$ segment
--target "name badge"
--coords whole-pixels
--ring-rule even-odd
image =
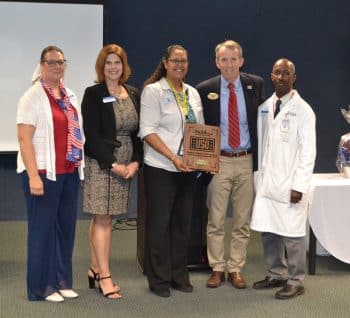
[[[260,115],[263,119],[264,118],[268,116],[269,112],[268,110],[261,110]]]
[[[106,96],[108,97],[103,97],[103,103],[105,103],[116,102],[116,98],[113,96]]]
[[[184,151],[183,144],[184,139],[182,138],[180,142],[179,147],[177,153],[178,156],[182,156],[184,155]]]
[[[169,97],[165,97],[161,100],[161,104],[164,105],[166,105],[173,102],[173,100]]]
[[[280,128],[282,133],[288,133],[289,129],[289,119],[283,119],[281,122],[281,126]]]

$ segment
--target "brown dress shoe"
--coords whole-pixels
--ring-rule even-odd
[[[213,271],[210,277],[207,281],[207,287],[212,288],[218,288],[225,279],[225,273],[220,271]]]
[[[244,278],[241,274],[240,272],[232,272],[228,274],[228,279],[231,283],[233,287],[240,289],[244,289],[247,287],[246,282]]]

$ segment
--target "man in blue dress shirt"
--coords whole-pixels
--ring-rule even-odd
[[[207,282],[207,287],[218,288],[225,279],[225,272],[228,271],[228,279],[235,288],[241,289],[246,288],[247,284],[241,272],[246,260],[246,252],[250,234],[249,226],[254,193],[253,186],[253,167],[256,168],[257,156],[257,135],[256,131],[258,106],[264,101],[263,79],[259,76],[239,72],[244,62],[242,48],[236,41],[226,40],[216,46],[215,52],[216,56],[216,65],[221,74],[198,84],[197,88],[202,100],[205,124],[219,126],[221,130],[221,158],[219,173],[212,177],[207,190],[208,221],[207,230],[207,247],[209,264],[213,271]],[[225,233],[224,226],[229,202],[231,202],[233,210],[230,248],[228,258],[224,259],[224,241]],[[238,114],[237,122],[234,129],[229,125],[232,100],[234,100],[235,107]],[[229,136],[233,132],[239,141],[233,145]]]

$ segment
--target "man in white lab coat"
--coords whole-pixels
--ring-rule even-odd
[[[275,93],[258,108],[258,159],[259,169],[255,176],[256,195],[251,223],[251,229],[262,232],[262,239],[267,270],[267,276],[262,280],[254,283],[253,288],[261,289],[284,287],[274,295],[279,299],[287,299],[295,297],[304,293],[304,286],[306,255],[305,244],[307,213],[307,195],[313,170],[316,153],[315,116],[310,106],[304,101],[293,87],[296,77],[294,64],[288,60],[283,58],[276,61],[272,70],[271,78],[275,88]]]

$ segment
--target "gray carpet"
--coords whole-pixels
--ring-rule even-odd
[[[77,232],[74,256],[74,286],[81,296],[77,299],[64,301],[64,303],[56,304],[45,302],[29,302],[26,298],[25,286],[26,222],[20,221],[0,222],[0,318],[24,317],[31,318],[48,317],[52,318],[109,317],[160,317],[164,318],[181,317],[231,317],[281,317],[318,317],[350,317],[350,265],[341,263],[330,257],[317,257],[317,274],[306,278],[306,294],[293,300],[283,301],[274,299],[272,291],[257,291],[251,288],[244,290],[236,290],[227,282],[219,289],[209,289],[204,286],[209,273],[205,271],[191,271],[191,281],[195,289],[192,294],[186,294],[176,291],[171,291],[171,297],[166,299],[155,296],[148,291],[146,280],[136,265],[136,230],[118,230],[113,232],[111,268],[116,283],[121,285],[124,298],[117,301],[105,299],[94,290],[88,290],[86,273],[89,265],[89,255],[87,235],[88,220],[79,220],[77,226]],[[248,259],[244,274],[250,285],[255,281],[264,278],[265,272],[259,233],[253,233],[248,252]]]

